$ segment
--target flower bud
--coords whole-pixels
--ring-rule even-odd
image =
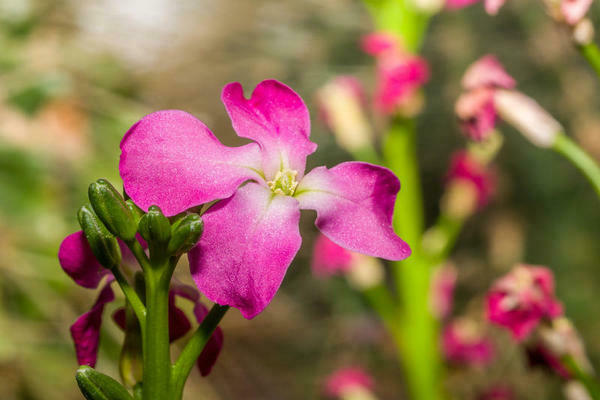
[[[168,243],[171,236],[171,226],[169,220],[164,215],[159,207],[154,205],[149,207],[148,213],[142,216],[139,222],[139,232],[141,235],[149,244],[152,243],[160,245],[165,245]]]
[[[77,383],[82,393],[87,400],[133,400],[133,398],[121,384],[112,378],[95,370],[88,366],[82,366],[77,370],[76,377]]]
[[[131,211],[127,206],[123,198],[117,190],[105,179],[99,179],[90,185],[88,191],[88,196],[94,211],[110,232],[126,241],[134,240],[137,231],[137,224]]]
[[[195,214],[190,214],[176,221],[171,228],[171,238],[169,242],[167,250],[169,254],[176,255],[180,255],[189,251],[196,245],[202,234],[205,225],[199,215]]]
[[[505,121],[512,125],[518,130],[530,141],[535,145],[540,147],[549,148],[554,144],[556,137],[563,129],[561,125],[545,110],[533,99],[517,91],[499,90],[495,95],[494,101],[497,111]]]
[[[581,46],[589,44],[593,41],[595,32],[593,24],[589,18],[584,18],[576,24],[573,28],[572,38],[575,43],[576,44]]]
[[[132,200],[129,199],[125,201],[126,207],[129,209],[133,216],[136,226],[137,227],[142,216],[145,214]]]
[[[78,212],[78,220],[93,253],[100,264],[108,269],[117,268],[120,264],[122,256],[116,237],[110,233],[104,224],[100,220],[89,205],[83,205]]]

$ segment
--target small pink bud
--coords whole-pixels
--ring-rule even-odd
[[[508,123],[512,125],[526,137],[531,142],[539,147],[548,148],[554,144],[556,137],[563,129],[561,125],[545,110],[533,99],[517,91],[499,90],[494,97],[494,101],[498,114]]]
[[[445,355],[448,360],[456,363],[482,365],[489,363],[493,357],[493,348],[491,343],[484,335],[480,325],[476,321],[464,317],[455,319],[444,327],[442,335],[442,347]]]
[[[370,393],[373,388],[374,384],[372,377],[365,372],[361,367],[346,367],[335,372],[326,379],[324,391],[326,395],[332,398],[348,398],[354,393]],[[373,397],[364,397],[368,399]]]

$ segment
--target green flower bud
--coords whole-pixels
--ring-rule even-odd
[[[204,226],[203,221],[199,215],[195,214],[190,214],[176,221],[173,225],[171,231],[171,238],[168,245],[168,253],[172,255],[180,255],[189,251],[195,246],[202,235]]]
[[[111,233],[127,241],[133,240],[137,232],[137,224],[131,211],[118,191],[105,179],[99,179],[89,186],[88,195],[93,208],[95,212]]]
[[[158,206],[150,206],[148,212],[141,217],[138,228],[141,235],[149,244],[160,245],[166,245],[169,241],[171,234],[171,226],[169,220],[164,215]]]
[[[89,205],[83,205],[78,212],[78,217],[79,223],[84,233],[93,253],[101,265],[109,269],[116,268],[120,265],[121,259],[121,253],[119,245],[115,236],[109,232],[105,225],[100,220]]]
[[[131,200],[129,199],[125,201],[125,203],[127,207],[131,212],[133,216],[136,226],[137,227],[142,216],[145,214],[142,209],[141,209]]]
[[[76,377],[77,383],[82,393],[87,400],[133,400],[133,398],[125,388],[121,384],[111,377],[101,373],[88,366],[82,366],[77,370]]]

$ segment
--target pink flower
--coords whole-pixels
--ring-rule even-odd
[[[329,277],[336,274],[348,272],[352,267],[353,257],[354,259],[353,253],[329,240],[324,234],[319,234],[315,242],[312,263],[312,270],[315,276],[320,277]]]
[[[404,259],[410,255],[410,247],[395,234],[391,225],[393,209],[400,183],[393,173],[385,168],[361,162],[346,162],[332,168],[318,167],[305,175],[306,157],[315,151],[316,145],[309,140],[310,120],[307,108],[301,98],[288,87],[274,80],[266,80],[257,86],[250,99],[245,99],[240,83],[227,84],[223,90],[222,98],[238,136],[251,139],[252,143],[239,147],[228,147],[221,144],[202,122],[182,111],[161,111],[150,114],[132,126],[121,142],[120,172],[127,192],[136,204],[145,209],[154,204],[158,205],[166,215],[174,215],[198,205],[221,199],[203,215],[205,230],[197,246],[188,254],[192,275],[200,291],[213,302],[238,308],[248,320],[259,314],[272,300],[301,244],[299,225],[300,209],[317,210],[317,228],[334,242],[352,251],[393,260]]]
[[[95,258],[87,241],[82,231],[78,231],[66,237],[60,245],[58,256],[62,268],[75,282],[81,286],[92,289],[97,288],[104,277],[107,277],[95,303],[89,311],[81,315],[70,328],[79,365],[88,365],[94,367],[96,364],[103,313],[106,304],[113,301],[115,297],[111,285],[114,280],[112,273],[101,266]],[[174,341],[183,336],[189,331],[191,325],[185,313],[175,305],[175,295],[186,298],[195,303],[194,313],[199,323],[203,320],[209,310],[199,301],[199,295],[195,289],[185,285],[174,285],[169,294],[169,326],[170,340]],[[216,361],[223,341],[223,333],[218,327],[198,359],[198,366],[203,376],[207,375]],[[130,268],[135,268],[136,262],[134,257],[125,244],[119,240],[119,244],[123,255],[123,264]],[[125,326],[125,310],[121,307],[112,315],[115,321],[123,330]],[[144,247],[146,246],[142,239],[138,238]]]
[[[592,3],[592,0],[562,0],[560,6],[562,14],[567,24],[574,26],[582,20],[587,13]]]
[[[445,264],[434,271],[432,279],[431,292],[431,304],[434,315],[441,319],[446,318],[452,312],[454,290],[456,285],[457,275],[456,268],[450,264]]]
[[[484,0],[484,7],[486,12],[490,15],[496,15],[501,7],[505,4],[505,0]],[[469,6],[478,2],[480,0],[446,0],[446,7],[449,9],[460,9]]]
[[[462,86],[467,91],[459,97],[455,106],[455,111],[461,122],[461,126],[466,136],[473,140],[480,141],[485,139],[491,134],[495,127],[497,117],[494,102],[494,96],[497,88],[513,88],[516,84],[513,78],[507,74],[494,55],[486,55],[471,65],[464,74],[462,81]]]
[[[466,151],[458,151],[453,154],[448,172],[446,176],[446,184],[449,186],[457,182],[466,183],[475,189],[476,199],[477,205],[481,208],[488,204],[495,190],[495,177],[484,165]]]
[[[460,318],[452,321],[444,327],[442,335],[442,348],[446,358],[450,361],[463,364],[472,364],[483,365],[489,363],[493,357],[493,347],[491,342],[484,336],[480,326],[474,321],[466,318]]]
[[[410,105],[416,95],[419,88],[429,80],[429,67],[424,59],[406,52],[397,37],[391,34],[383,32],[377,32],[364,37],[362,41],[363,50],[376,58],[377,66],[377,81],[375,93],[375,108],[383,114],[393,114]]]
[[[505,327],[511,331],[515,340],[520,341],[526,338],[536,327],[542,319],[550,319],[560,316],[563,311],[561,303],[555,297],[553,276],[551,271],[545,267],[520,264],[506,275],[495,282],[487,296],[487,317],[492,322]]]
[[[485,391],[479,396],[478,395],[478,400],[512,400],[516,398],[513,390],[509,387],[501,385],[497,385],[489,388]]]
[[[365,372],[361,367],[348,367],[339,370],[329,376],[326,380],[324,391],[327,396],[334,398],[341,397],[350,392],[361,390],[371,391],[374,385],[372,377]]]

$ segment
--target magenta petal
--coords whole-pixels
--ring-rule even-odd
[[[312,270],[315,276],[320,277],[329,277],[336,274],[346,272],[352,268],[353,253],[329,240],[325,235],[320,234],[315,241],[312,263]]]
[[[97,358],[100,330],[104,308],[105,304],[114,300],[114,294],[110,286],[112,277],[101,291],[96,301],[90,310],[79,317],[76,321],[70,328],[71,335],[74,342],[77,357],[79,365],[88,365],[94,368]]]
[[[121,142],[120,173],[124,183],[125,190],[138,206],[145,210],[152,205],[158,205],[167,216],[175,215],[189,208],[217,199],[230,197],[240,184],[247,180],[258,177],[255,171],[260,168],[260,154],[257,144],[249,144],[241,147],[231,148],[223,145],[202,122],[186,112],[175,110],[167,110],[153,113],[146,116],[131,127]]]
[[[211,372],[212,368],[216,362],[222,348],[224,339],[223,333],[220,327],[217,327],[206,344],[197,361],[197,365],[202,377],[206,376]],[[197,302],[194,308],[194,313],[199,324],[202,322],[208,313],[208,309],[201,303]]]
[[[317,145],[309,140],[310,130],[310,117],[306,106],[300,96],[287,86],[275,80],[265,80],[256,87],[249,100],[245,98],[241,84],[235,82],[225,86],[222,93],[222,100],[231,119],[233,127],[238,136],[254,140],[261,146],[263,157],[263,170],[267,180],[273,179],[280,167],[296,170],[300,179],[303,175],[307,156],[316,150]]]
[[[58,256],[60,264],[64,271],[79,285],[86,288],[97,288],[104,276],[110,273],[108,269],[103,268],[96,259],[82,231],[78,231],[66,237],[62,242],[59,249]]]
[[[182,337],[192,328],[191,324],[185,313],[181,309],[176,306],[175,301],[175,294],[172,290],[169,294],[169,330],[170,342],[173,342]]]
[[[302,209],[313,209],[317,211],[316,227],[335,243],[349,250],[368,255],[393,260],[407,259],[411,252],[409,246],[395,234],[391,224],[396,195],[400,188],[400,183],[395,175],[386,168],[362,162],[346,162],[329,169],[322,167],[315,168],[300,182],[295,195]]]
[[[242,187],[229,199],[220,202],[204,214],[205,230],[199,243],[188,255],[192,275],[200,291],[213,302],[238,308],[246,319],[251,319],[261,312],[270,302],[278,289],[291,262],[300,247],[299,220],[300,214],[298,202],[291,197],[274,194],[266,188],[255,183],[249,183]]]
[[[112,318],[115,323],[120,329],[124,331],[126,328],[126,311],[124,307],[120,307],[113,312],[112,317]]]

